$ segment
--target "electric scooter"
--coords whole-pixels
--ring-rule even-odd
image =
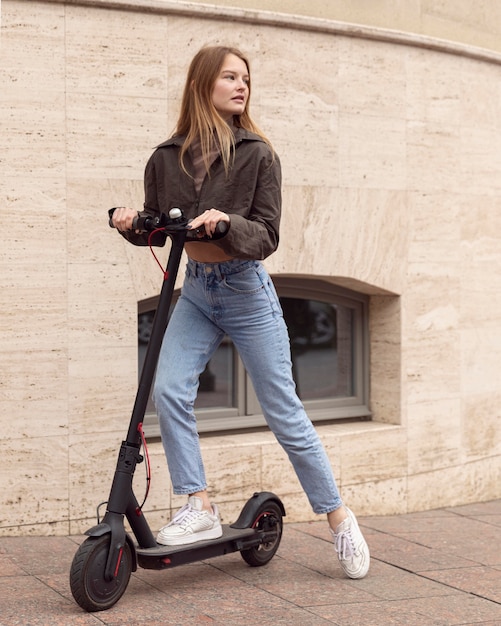
[[[126,590],[131,574],[139,568],[161,570],[238,551],[249,566],[263,566],[273,558],[280,544],[285,510],[282,501],[272,492],[258,492],[248,499],[235,523],[224,524],[221,538],[180,546],[164,546],[157,543],[143,513],[134,493],[132,483],[136,466],[144,461],[143,450],[147,459],[147,450],[142,427],[163,337],[166,328],[176,279],[185,241],[209,241],[225,236],[227,225],[221,221],[210,239],[201,229],[189,229],[189,223],[179,209],[172,209],[168,217],[156,218],[138,216],[132,228],[150,233],[149,237],[160,234],[170,238],[171,246],[155,315],[126,439],[121,445],[112,484],[103,519],[85,532],[86,538],[76,551],[70,570],[70,588],[75,601],[87,612],[107,610],[117,603]],[[125,517],[136,541],[125,531]],[[109,213],[111,222],[112,208]]]

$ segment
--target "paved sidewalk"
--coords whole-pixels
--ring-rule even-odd
[[[249,568],[238,553],[164,571],[137,570],[120,602],[108,611],[89,614],[82,611],[72,600],[68,579],[70,564],[81,537],[54,537],[0,538],[0,626],[71,626],[198,625],[219,624],[231,626],[254,625],[320,626],[329,624],[348,626],[404,625],[408,626],[501,625],[501,500],[491,502],[398,516],[360,518],[359,522],[367,538],[372,554],[371,570],[366,580],[354,581],[344,578],[339,569],[325,522],[286,524],[278,553],[266,567]]]

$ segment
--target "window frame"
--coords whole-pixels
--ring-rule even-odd
[[[371,418],[369,399],[369,325],[368,320],[369,300],[368,296],[337,285],[325,279],[301,276],[275,275],[272,278],[279,297],[291,297],[347,306],[354,311],[353,320],[354,395],[349,397],[308,400],[302,401],[309,416],[313,423],[346,419],[366,420]],[[215,432],[228,433],[253,428],[263,428],[267,426],[251,382],[235,349],[233,347],[233,383],[235,391],[235,407],[214,407],[196,410],[198,429],[201,434]],[[160,433],[157,418],[154,413],[146,413],[143,425],[147,437],[159,437]],[[139,301],[138,306],[138,315],[156,308],[158,296]],[[176,290],[173,297],[173,305],[179,296],[181,290]]]

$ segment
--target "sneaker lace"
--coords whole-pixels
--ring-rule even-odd
[[[340,558],[344,560],[354,555],[355,553],[355,546],[353,537],[350,529],[339,533],[335,535],[334,543],[336,552],[338,553]]]
[[[167,525],[167,526],[178,525],[186,525],[196,518],[200,515],[200,511],[194,509],[189,503],[186,504],[178,511]]]

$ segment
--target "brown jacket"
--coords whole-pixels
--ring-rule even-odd
[[[279,238],[279,227],[281,211],[281,171],[279,159],[262,139],[249,131],[240,128],[235,131],[236,146],[234,162],[227,177],[220,157],[216,158],[202,184],[199,194],[197,194],[193,179],[182,170],[179,164],[179,151],[185,137],[175,136],[158,146],[148,161],[145,171],[145,199],[143,215],[156,216],[176,207],[181,209],[188,220],[211,208],[216,208],[230,215],[231,225],[226,237],[214,242],[229,256],[242,259],[264,259],[277,249]],[[123,235],[127,240],[136,245],[147,245],[148,235],[130,232]],[[185,157],[188,172],[193,173],[189,150]],[[163,238],[156,238],[153,245],[163,245]]]

